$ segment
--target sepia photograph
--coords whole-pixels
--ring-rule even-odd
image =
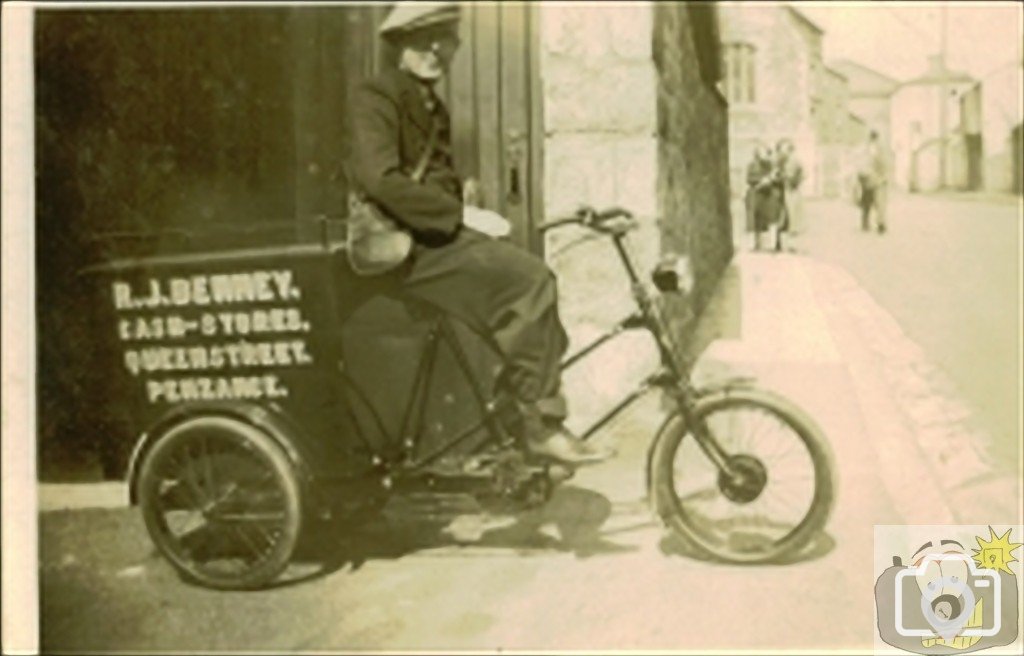
[[[3,653],[545,653],[1024,654],[1022,399],[1024,161],[1024,5],[1017,2],[532,1],[528,2],[6,2],[3,9]]]

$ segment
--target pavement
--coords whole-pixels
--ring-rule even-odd
[[[808,388],[820,386],[808,374],[836,369],[836,376],[819,376],[834,383],[829,404],[820,406],[819,413],[826,418],[838,401],[855,403],[857,421],[830,432],[837,460],[844,461],[845,440],[857,440],[872,450],[864,454],[850,450],[849,457],[862,459],[881,473],[881,481],[900,514],[911,523],[955,523],[1014,522],[1020,515],[1020,471],[1010,463],[993,458],[984,448],[991,442],[949,380],[890,315],[843,269],[795,254],[743,253],[736,258],[744,326],[742,339],[716,341],[704,355],[704,366],[756,374],[761,382],[798,400],[808,395]]]
[[[888,232],[884,235],[860,231],[858,211],[852,204],[824,199],[809,200],[806,207],[813,219],[807,233],[800,238],[800,247],[816,259],[847,271],[868,294],[897,321],[905,336],[921,348],[926,359],[955,385],[948,395],[961,398],[972,410],[972,419],[993,441],[986,447],[997,459],[1016,463],[1021,457],[1021,408],[1022,388],[1021,351],[1021,235],[1024,198],[1003,196],[989,200],[989,196],[941,194],[893,194],[890,200]]]
[[[49,485],[40,488],[42,648],[61,651],[119,650],[546,649],[783,649],[789,652],[839,649],[870,651],[874,643],[873,529],[876,524],[1021,524],[1021,471],[990,456],[971,412],[941,371],[848,272],[801,254],[739,252],[725,273],[699,324],[698,335],[709,344],[693,372],[697,382],[749,375],[798,404],[827,434],[836,469],[836,500],[827,530],[801,555],[782,565],[754,567],[707,563],[688,551],[653,518],[646,500],[644,465],[649,440],[666,415],[660,399],[650,394],[594,438],[614,444],[620,453],[614,461],[580,471],[544,508],[512,518],[495,518],[464,500],[397,499],[379,521],[356,531],[321,538],[335,557],[332,565],[307,576],[300,567],[281,588],[249,593],[216,593],[183,584],[151,549],[137,513],[122,509],[123,491],[112,487],[90,499]],[[654,351],[644,335],[630,335],[566,379],[581,423],[637,378]]]

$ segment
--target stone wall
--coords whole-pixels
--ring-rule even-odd
[[[646,276],[664,251],[690,254],[698,281],[696,294],[675,304],[673,316],[685,326],[709,294],[732,252],[728,203],[727,117],[724,102],[702,79],[684,4],[641,3],[625,5],[540,5],[540,64],[544,110],[544,210],[549,217],[571,212],[581,204],[628,207],[639,219],[640,229],[630,237],[641,275]],[[549,233],[545,246],[546,257],[559,276],[563,315],[574,350],[633,310],[628,281],[608,239],[591,240],[583,230],[566,229]],[[650,371],[658,359],[652,342],[645,333],[622,336],[601,349],[600,364],[586,361],[565,377],[577,429],[599,410],[607,408],[626,387]]]
[[[648,2],[625,6],[540,5],[540,67],[544,112],[544,204],[547,217],[570,213],[583,203],[600,208],[618,204],[637,214],[642,227],[631,239],[647,268],[657,253],[659,241],[656,226],[657,194],[656,84],[651,52],[652,10]],[[558,274],[562,316],[570,336],[571,351],[579,348],[632,310],[628,283],[615,259],[617,255],[607,239],[590,239],[582,229],[568,228],[547,233],[545,247],[547,261]],[[581,429],[656,362],[656,353],[641,335],[624,335],[601,349],[597,358],[587,358],[567,373],[564,380],[571,407],[571,427]]]
[[[693,265],[696,282],[693,298],[695,310],[703,307],[721,272],[732,256],[732,240],[729,204],[729,173],[728,106],[717,90],[702,80],[698,65],[698,55],[693,46],[690,8],[681,3],[658,3],[655,13],[654,44],[658,74],[659,210],[662,217],[662,252],[687,253]]]
[[[755,47],[755,103],[747,105],[737,105],[730,108],[729,134],[732,192],[741,196],[745,190],[745,170],[759,141],[772,145],[785,136],[795,141],[798,156],[804,162],[807,188],[812,187],[816,156],[816,140],[811,114],[811,98],[814,83],[813,70],[817,61],[808,27],[792,15],[784,5],[757,3],[741,4],[732,3],[720,5],[722,43],[748,43]]]

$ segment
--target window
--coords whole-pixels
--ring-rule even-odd
[[[756,99],[755,68],[755,48],[749,43],[730,43],[725,45],[723,51],[725,74],[725,90],[727,99],[733,104],[747,104],[754,103]]]

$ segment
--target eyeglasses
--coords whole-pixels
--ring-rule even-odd
[[[448,53],[452,53],[460,46],[461,42],[460,38],[456,35],[452,34],[427,34],[420,36],[412,37],[405,43],[405,47],[421,52],[432,52],[436,54]]]

